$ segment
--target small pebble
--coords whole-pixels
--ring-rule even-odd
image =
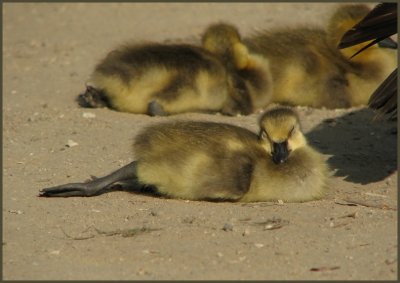
[[[233,225],[230,223],[225,223],[222,229],[222,230],[227,231],[233,231]]]
[[[270,230],[274,228],[275,226],[275,224],[271,223],[269,223],[265,225],[264,229],[266,230]]]
[[[185,217],[182,221],[184,223],[191,224],[195,221],[195,217],[191,216],[187,216],[189,217]]]
[[[20,215],[24,213],[23,211],[19,210],[9,210],[8,212],[13,214],[17,214]]]
[[[83,118],[90,118],[88,119],[93,118],[94,118],[97,116],[93,113],[89,112],[85,112],[82,114]]]
[[[149,272],[145,270],[142,268],[141,268],[137,271],[137,275],[148,275],[149,273]]]
[[[78,143],[72,140],[68,140],[66,146],[69,147],[73,147],[78,145]]]

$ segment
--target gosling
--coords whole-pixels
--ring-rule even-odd
[[[397,64],[397,51],[392,49],[378,46],[369,49],[355,57],[351,58],[356,49],[360,49],[362,45],[357,45],[352,48],[340,50],[337,47],[344,33],[363,18],[370,10],[367,6],[359,4],[341,6],[335,11],[328,24],[326,30],[314,28],[285,29],[264,32],[249,38],[246,42],[250,50],[263,54],[269,58],[274,79],[273,102],[316,107],[337,108],[344,108],[363,105],[367,105],[369,98],[378,85],[391,73]]]
[[[164,123],[146,128],[136,138],[133,146],[137,160],[106,176],[84,183],[72,183],[40,190],[40,196],[51,197],[92,196],[101,194],[117,182],[131,181],[141,187],[149,186],[155,188],[162,195],[172,198],[192,200],[221,200],[247,202],[282,200],[286,202],[303,202],[322,198],[325,192],[329,171],[322,155],[308,145],[300,126],[298,117],[292,109],[280,107],[268,111],[261,116],[259,135],[248,130],[233,125],[207,122],[181,121]]]
[[[236,81],[244,83],[244,87],[247,91],[246,96],[251,100],[248,102],[253,111],[264,109],[271,102],[272,96],[272,79],[269,61],[266,57],[255,53],[251,53],[244,44],[236,27],[230,24],[221,22],[222,23],[212,24],[208,26],[202,36],[202,47],[215,55],[223,61],[231,74],[237,78]]]
[[[314,27],[282,28],[261,31],[243,39],[239,42],[232,40],[224,40],[225,44],[231,43],[231,50],[235,50],[241,43],[245,47],[239,47],[247,52],[233,52],[237,55],[231,61],[240,63],[250,61],[245,58],[264,58],[265,60],[256,60],[257,64],[250,64],[257,67],[258,72],[267,74],[270,78],[270,84],[271,90],[265,104],[273,102],[282,104],[334,109],[366,105],[372,93],[378,86],[393,70],[397,65],[397,50],[393,49],[393,45],[387,45],[373,46],[352,58],[353,54],[369,42],[360,44],[353,47],[340,50],[337,47],[343,34],[365,16],[371,10],[365,5],[358,4],[340,6],[331,17],[325,29]],[[215,34],[224,33],[226,37],[234,37],[232,31],[227,32],[226,23],[212,25]],[[219,42],[216,37],[209,36],[203,40],[203,46],[212,50]],[[259,92],[258,98],[263,98],[266,92]],[[216,53],[221,52],[219,48],[214,48]]]
[[[203,48],[186,44],[172,44],[145,43],[122,46],[111,52],[97,65],[91,77],[89,85],[84,93],[78,96],[77,101],[82,107],[108,107],[118,111],[140,114],[147,114],[151,116],[161,116],[187,112],[202,112],[211,113],[220,112],[226,115],[250,114],[253,108],[244,83],[237,77],[229,73],[226,67],[218,57]]]

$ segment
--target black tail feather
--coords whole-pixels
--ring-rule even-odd
[[[373,40],[379,38],[383,39],[397,33],[397,3],[382,3],[384,4],[379,4],[366,16],[357,24],[347,32],[343,36],[339,45],[340,49],[352,46],[366,41]]]
[[[397,119],[397,69],[391,73],[388,77],[375,91],[370,98],[368,104],[370,108],[377,110],[377,114],[375,119],[382,119],[385,115],[390,119]]]

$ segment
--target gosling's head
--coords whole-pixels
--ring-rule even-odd
[[[286,162],[292,152],[306,145],[307,143],[305,138],[302,132],[298,117],[293,109],[286,107],[278,107],[267,111],[262,115],[259,122],[260,128],[259,139],[262,145],[271,155],[274,163],[279,164]]]
[[[215,54],[221,55],[225,53],[235,44],[241,41],[239,32],[236,27],[230,24],[226,23],[217,23],[209,26],[206,30],[202,36],[202,44],[204,48]]]
[[[249,57],[248,51],[246,46],[242,43],[241,37],[237,28],[233,25],[226,23],[221,22],[210,25],[205,31],[202,36],[202,44],[203,48],[216,55],[222,58],[226,62],[230,64],[232,63],[236,69],[243,69],[248,65]]]

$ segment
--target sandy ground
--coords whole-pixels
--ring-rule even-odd
[[[208,23],[223,20],[236,23],[244,35],[258,28],[305,23],[321,25],[337,4],[210,4],[73,4],[8,4],[3,5],[3,244],[3,278],[47,280],[68,279],[373,279],[396,279],[398,270],[397,237],[397,162],[396,154],[397,126],[395,122],[371,122],[374,113],[364,108],[332,111],[298,108],[305,131],[311,143],[325,155],[335,174],[329,186],[329,194],[325,200],[297,204],[259,203],[250,204],[201,202],[165,199],[149,195],[140,195],[127,192],[114,192],[91,198],[37,198],[39,188],[89,179],[91,175],[101,176],[135,159],[131,149],[132,138],[143,126],[168,119],[185,119],[223,121],[256,130],[257,114],[234,118],[202,114],[188,114],[165,118],[159,118],[115,112],[107,109],[81,109],[73,100],[84,88],[84,84],[97,61],[118,44],[128,41],[163,41],[169,39],[195,42]],[[78,144],[72,147],[66,147],[69,139]],[[86,113],[95,114],[91,119]]]

